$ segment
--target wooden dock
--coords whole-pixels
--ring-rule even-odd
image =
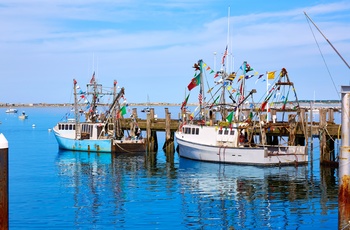
[[[320,163],[323,165],[336,165],[337,161],[335,151],[335,141],[341,139],[341,125],[334,122],[334,113],[339,111],[335,108],[319,108],[319,121],[313,121],[311,117],[312,111],[308,108],[301,108],[300,113],[299,120],[295,121],[294,128],[292,131],[290,128],[290,122],[281,122],[277,120],[273,121],[272,119],[267,123],[266,136],[268,142],[273,142],[273,137],[280,136],[286,136],[293,139],[297,143],[302,143],[307,144],[310,138],[319,138],[320,142]],[[165,108],[165,118],[161,118],[155,117],[154,108],[151,108],[146,119],[139,119],[137,113],[137,109],[133,107],[132,114],[138,124],[138,126],[141,130],[146,132],[147,144],[147,150],[150,152],[156,152],[158,148],[157,132],[165,132],[165,140],[163,150],[168,153],[174,153],[175,149],[174,142],[174,134],[178,129],[180,124],[179,119],[171,119],[171,114],[167,108]],[[122,129],[129,130],[132,118],[124,118],[121,122]],[[296,112],[292,110],[290,111],[271,109],[270,113],[272,117],[277,114],[283,112]],[[255,135],[259,135],[260,131],[259,129],[254,129]]]

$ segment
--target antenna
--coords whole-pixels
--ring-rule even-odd
[[[227,26],[228,24],[227,33],[227,46],[229,46],[229,36],[230,32],[229,34],[230,30],[229,31],[230,27],[230,6],[228,7],[228,11]],[[226,66],[226,71],[229,71],[229,66],[226,65],[225,68]],[[229,64],[230,63],[229,59],[229,55],[228,54],[228,59],[227,63]],[[229,54],[229,50],[230,50],[228,47],[227,51]]]

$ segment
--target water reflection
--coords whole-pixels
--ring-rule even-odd
[[[237,229],[248,228],[289,228],[293,229],[308,226],[319,226],[320,216],[326,217],[331,212],[337,212],[337,188],[334,180],[315,180],[309,177],[308,166],[262,168],[251,166],[224,165],[180,159],[179,174],[179,182],[182,188],[182,205],[187,215],[187,225],[191,225],[200,220],[202,226],[210,226],[215,225],[224,228],[233,227]],[[332,171],[328,171],[328,175],[321,178],[331,178]]]
[[[76,226],[95,225],[103,224],[107,222],[123,222],[126,218],[122,216],[125,212],[125,203],[128,187],[134,187],[138,177],[138,173],[144,168],[145,157],[143,154],[139,155],[122,155],[102,153],[72,152],[74,151],[59,151],[57,162],[59,176],[61,179],[61,188],[66,192],[72,194],[72,206],[75,210],[75,216],[74,218]],[[107,216],[107,220],[102,218],[102,216]]]
[[[262,168],[251,166],[228,165],[193,161],[181,158],[177,160],[176,155],[161,152],[136,155],[119,154],[103,154],[66,151],[59,151],[56,162],[61,192],[67,193],[66,200],[67,208],[74,209],[74,218],[75,225],[80,227],[93,226],[102,228],[111,225],[117,228],[154,228],[158,226],[174,228],[204,228],[227,229],[231,227],[238,229],[248,229],[252,228],[265,229],[288,228],[294,229],[309,226],[322,226],[322,220],[329,224],[328,215],[334,216],[337,211],[337,183],[335,177],[336,171],[332,169],[324,169],[314,172],[309,171],[308,166],[290,167],[279,167]]]

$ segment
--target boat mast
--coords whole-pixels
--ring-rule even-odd
[[[227,29],[227,43],[226,48],[223,55],[222,65],[221,72],[222,84],[222,88],[220,102],[221,106],[220,107],[220,111],[222,119],[223,120],[225,120],[227,115],[226,105],[225,90],[226,89],[225,80],[227,79],[228,75],[229,69],[226,63],[230,64],[228,52],[229,52],[229,45],[230,41],[229,37],[230,19],[230,7],[228,7]],[[227,58],[225,57],[228,56]]]
[[[201,100],[199,101],[200,107],[200,115],[201,120],[206,120],[205,111],[205,109],[203,105],[205,104],[205,98],[203,94],[204,92],[204,85],[203,68],[203,61],[202,59],[198,61],[199,68],[200,72],[200,88],[199,97],[201,97]]]
[[[93,122],[97,121],[96,120],[96,112],[97,104],[96,106],[97,98],[97,85],[95,79],[93,82],[93,87],[92,100],[91,107],[90,120]]]
[[[114,80],[113,87],[113,103],[116,98],[117,96],[117,88],[116,84],[117,86],[117,82],[118,81]],[[116,117],[116,109],[112,108],[114,109],[111,111],[110,111],[112,114],[112,121],[114,124]],[[109,114],[111,113],[107,113]]]
[[[74,79],[73,78],[74,94],[74,103],[75,119],[75,138],[76,140],[80,139],[81,135],[80,124],[79,126],[80,121],[78,107],[77,90],[76,92],[77,85],[77,81]]]

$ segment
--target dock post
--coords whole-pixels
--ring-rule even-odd
[[[308,134],[306,113],[305,109],[301,108],[303,109],[300,109],[300,113],[298,119],[299,127],[297,128],[300,128],[303,134],[304,135],[296,137],[296,145],[301,145],[306,146],[306,151],[309,151],[307,150],[308,142]]]
[[[146,130],[147,136],[147,147],[148,151],[149,151],[153,152],[158,150],[158,146],[157,139],[156,131],[152,130],[151,128],[152,124],[155,120],[154,112],[154,108],[151,108],[149,113],[147,115],[147,132]]]
[[[0,229],[3,230],[8,229],[9,225],[9,217],[8,210],[9,212],[8,200],[9,196],[8,191],[9,193],[8,180],[8,142],[5,137],[1,132],[0,134]]]
[[[149,151],[151,151],[151,114],[149,113],[147,113],[146,128],[146,138],[147,142],[146,143],[148,152]]]
[[[349,226],[350,216],[350,139],[349,135],[350,125],[349,117],[350,107],[350,86],[341,86],[341,99],[342,97],[341,109],[342,113],[341,114],[341,130],[342,142],[340,154],[339,159],[339,179],[338,208],[338,229],[344,229]]]
[[[170,114],[168,108],[165,108],[165,139],[166,139],[164,144],[163,146],[163,150],[167,153],[174,153],[175,148],[174,147],[174,136],[171,131],[170,127],[171,117],[171,112]]]
[[[320,148],[320,163],[321,165],[325,164],[328,159],[327,156],[327,149],[326,130],[326,124],[327,126],[326,117],[326,110],[322,108],[323,109],[319,109],[319,130]]]
[[[328,122],[331,123],[335,123],[334,120],[334,110],[335,109],[332,108],[328,109]]]
[[[135,119],[139,118],[138,117],[137,110],[137,108],[133,108],[132,110],[132,114]]]
[[[292,114],[289,114],[288,117],[288,124],[290,128],[289,133],[288,141],[288,145],[295,145],[296,139],[296,130],[297,126],[296,119],[295,120],[296,115]]]

